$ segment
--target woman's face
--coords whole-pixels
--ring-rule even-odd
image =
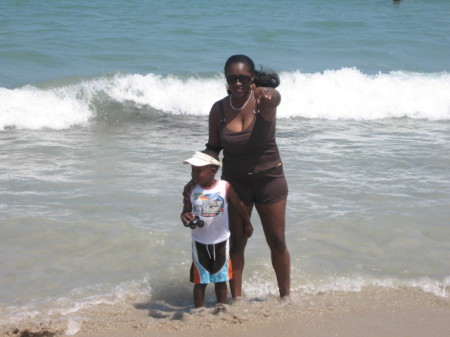
[[[253,76],[249,68],[246,64],[242,63],[232,63],[228,68],[226,74],[226,79],[228,84],[228,88],[231,93],[236,96],[248,96],[248,94],[251,89],[251,85],[253,81]]]

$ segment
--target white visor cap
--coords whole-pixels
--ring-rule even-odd
[[[196,151],[192,157],[188,159],[183,161],[184,164],[191,164],[191,165],[199,167],[209,165],[215,165],[220,167],[222,166],[220,162],[214,158],[204,153],[197,151]]]

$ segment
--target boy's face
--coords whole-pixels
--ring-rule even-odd
[[[196,184],[206,187],[208,187],[213,183],[216,171],[216,169],[211,165],[207,165],[199,167],[195,166],[191,166],[191,175],[194,182]]]

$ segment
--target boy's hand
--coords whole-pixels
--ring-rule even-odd
[[[253,226],[250,224],[246,224],[243,229],[244,231],[244,235],[246,238],[250,238],[252,236],[253,230]]]
[[[187,224],[195,218],[195,215],[191,212],[187,212],[181,215],[181,220],[185,226]]]

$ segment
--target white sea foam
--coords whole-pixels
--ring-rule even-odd
[[[308,281],[298,286],[297,291],[306,294],[314,294],[334,292],[361,292],[364,288],[373,287],[384,289],[413,288],[419,289],[424,292],[440,297],[449,298],[449,278],[448,277],[441,281],[435,280],[428,278],[423,278],[416,280],[401,280],[392,278],[378,279],[371,279],[360,276],[358,277],[339,277],[335,278],[331,277],[317,281]]]
[[[424,292],[438,297],[449,298],[450,277],[447,277],[442,280],[436,280],[425,277],[420,279],[404,280],[393,278],[385,278],[379,279],[360,276],[355,276],[351,277],[341,276],[337,277],[330,276],[321,279],[309,278],[304,278],[297,280],[292,286],[292,293],[299,295],[315,295],[324,293],[345,292],[360,292],[369,287],[384,289],[397,289],[401,288],[418,289]],[[268,280],[269,275],[258,273],[252,273],[248,280],[244,280],[243,288],[247,296],[252,297],[264,297],[268,294],[278,296],[278,289],[274,280]]]
[[[29,129],[40,129],[44,128],[53,129],[65,129],[75,125],[81,125],[87,123],[92,113],[88,110],[88,102],[78,99],[73,91],[68,88],[59,88],[51,90],[41,90],[32,86],[28,86],[23,88],[11,90],[10,89],[0,88],[0,129],[8,128]]]
[[[167,114],[207,115],[213,102],[226,94],[224,82],[220,75],[205,78],[195,76],[184,78],[178,76],[144,75],[130,75],[118,74],[114,76],[96,78],[60,87],[42,89],[31,86],[14,89],[0,88],[0,129],[8,128],[27,129],[65,129],[79,125],[86,125],[99,114],[105,115],[112,114],[110,107],[102,103],[113,101],[119,104],[119,114],[126,114],[126,109],[120,109],[121,105],[130,104],[146,113],[156,110]],[[450,73],[427,74],[394,72],[388,74],[366,75],[356,69],[346,68],[339,70],[329,70],[322,73],[309,73],[293,72],[280,74],[281,82],[279,89],[283,98],[279,111],[279,118],[295,117],[310,118],[368,120],[391,118],[409,118],[435,120],[450,120]]]
[[[81,323],[82,322],[71,319],[69,319],[67,323],[67,329],[65,330],[65,334],[69,336],[71,336],[77,334],[81,328]]]
[[[78,289],[74,289],[68,297],[40,299],[36,299],[25,305],[2,307],[0,304],[0,326],[18,324],[23,321],[38,321],[44,319],[55,318],[67,324],[66,335],[72,335],[77,333],[81,325],[81,321],[77,314],[82,310],[102,305],[112,306],[116,304],[127,302],[130,298],[135,299],[147,296],[151,293],[151,289],[149,285],[148,277],[138,281],[131,281],[120,284],[109,289],[104,286],[89,287]]]
[[[393,72],[388,74],[366,75],[354,68],[347,68],[339,70],[330,70],[322,73],[304,74],[298,72],[282,74],[280,90],[283,95],[283,104],[280,108],[280,116],[287,117],[320,118],[331,120],[338,119],[369,120],[403,117],[436,120],[445,120],[450,118],[450,97],[448,93],[450,89],[450,74],[446,73],[434,74],[425,74],[398,72]]]
[[[131,75],[123,77],[118,76],[114,80],[114,84],[108,92],[111,97],[120,102],[130,101],[142,106],[148,106],[154,109],[173,114],[207,115],[214,101],[225,95],[225,86],[223,82],[219,77],[209,78],[203,78],[193,77],[184,79],[174,76],[164,77],[150,74],[145,76],[139,75]]]

